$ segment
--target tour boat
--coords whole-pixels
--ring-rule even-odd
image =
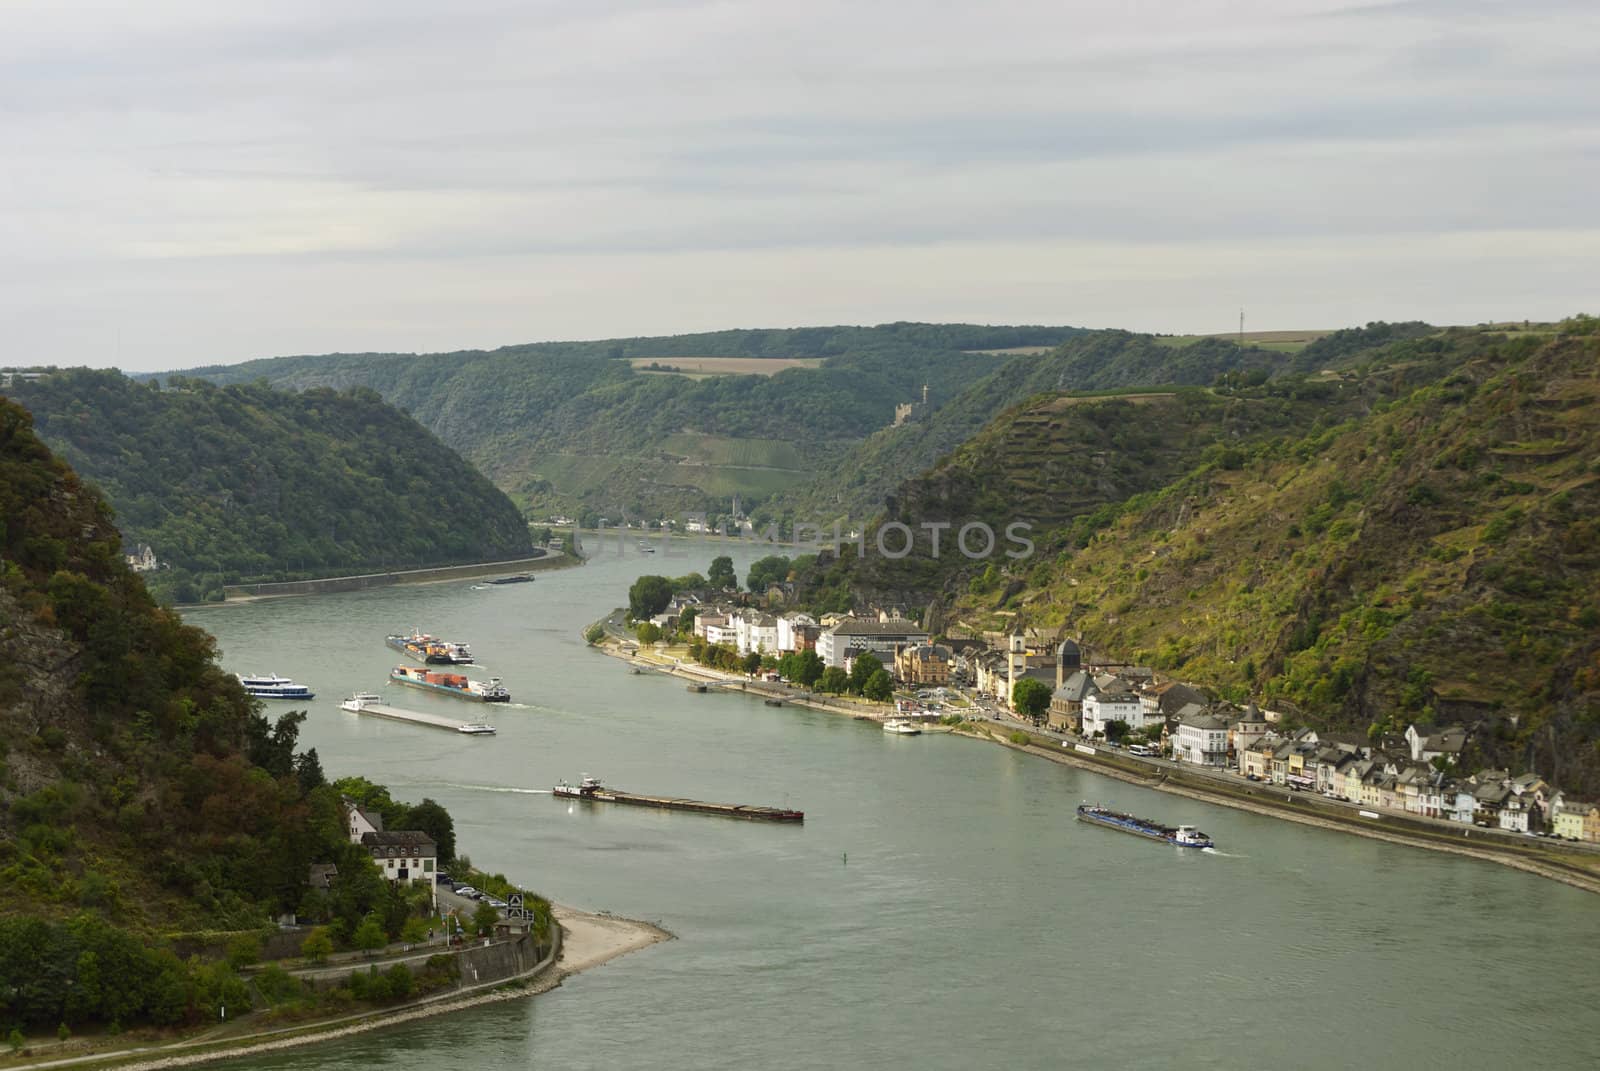
[[[920,727],[910,722],[902,720],[888,720],[883,725],[883,731],[890,734],[899,735],[918,735],[923,731]]]
[[[381,703],[383,697],[375,693],[363,692],[341,701],[340,706],[343,710],[359,713],[367,703]]]
[[[308,700],[314,698],[314,693],[306,686],[296,683],[290,679],[271,674],[266,676],[253,676],[239,675],[238,679],[248,694],[254,697],[267,699]]]
[[[497,731],[495,727],[486,723],[478,722],[474,723],[464,724],[457,727],[459,733],[470,735],[494,735]]]

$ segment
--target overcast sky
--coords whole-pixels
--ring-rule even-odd
[[[1176,332],[1232,330],[1244,305],[1249,329],[1332,327],[1382,318],[1458,323],[1600,311],[1600,3],[1421,0],[1355,5],[1324,0],[699,2],[606,0],[282,0],[254,5],[214,0],[0,0],[0,364],[91,364],[150,370],[305,352],[444,349],[721,328],[915,320],[1078,324]]]

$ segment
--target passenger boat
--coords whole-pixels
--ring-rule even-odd
[[[368,692],[360,692],[340,702],[341,709],[357,713],[361,712],[364,706],[369,703],[381,703],[383,697],[379,694]]]
[[[1172,827],[1095,805],[1081,804],[1077,808],[1077,816],[1079,820],[1116,829],[1149,839],[1161,841],[1177,846],[1209,849],[1215,846],[1208,835],[1189,825]]]
[[[918,735],[923,731],[918,725],[904,720],[888,720],[883,725],[883,732],[895,735]]]
[[[446,641],[414,629],[411,634],[392,634],[386,637],[386,643],[390,647],[427,664],[442,665],[472,664],[474,659],[469,646],[464,643]]]
[[[475,722],[461,725],[457,727],[457,732],[468,735],[491,735],[495,734],[497,730],[494,726],[481,722]]]
[[[471,680],[461,674],[434,672],[419,668],[401,665],[391,671],[390,679],[394,682],[483,702],[510,702],[510,694],[498,677],[491,677],[486,681]]]
[[[297,683],[288,678],[272,674],[265,676],[253,676],[239,675],[238,679],[248,694],[254,697],[267,699],[308,700],[314,698],[314,693],[306,686]]]

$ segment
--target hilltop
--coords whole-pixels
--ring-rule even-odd
[[[31,410],[37,434],[109,498],[130,547],[147,544],[166,568],[150,575],[161,592],[183,602],[220,596],[220,584],[245,579],[278,579],[515,558],[531,553],[528,528],[515,506],[481,474],[422,427],[368,389],[279,391],[257,383],[220,387],[206,381],[172,377],[164,384],[134,381],[116,372],[67,368],[7,388],[13,399]]]

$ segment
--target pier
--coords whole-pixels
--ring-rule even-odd
[[[364,701],[344,708],[355,713],[457,732],[466,735],[485,732],[481,723],[470,723],[447,717]]]

